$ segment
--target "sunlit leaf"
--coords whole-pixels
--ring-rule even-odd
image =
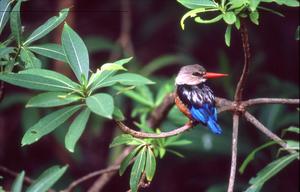
[[[232,26],[230,25],[228,25],[226,29],[225,36],[225,42],[228,47],[230,47],[231,41],[231,36]]]
[[[231,25],[235,23],[236,21],[236,14],[235,16],[234,12],[228,11],[230,12],[225,12],[225,14],[223,16],[224,21],[228,24]]]
[[[112,142],[109,147],[114,147],[125,144],[130,145],[142,145],[146,143],[142,140],[137,138],[135,138],[131,135],[127,134],[123,134],[115,138],[114,139]]]
[[[252,12],[251,12],[249,16],[251,21],[255,24],[258,25],[259,25],[259,15],[258,11],[254,11]]]

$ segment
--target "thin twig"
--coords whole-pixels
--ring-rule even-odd
[[[192,128],[193,128],[193,124],[189,122],[184,125],[185,126],[180,127],[168,132],[162,132],[158,134],[156,133],[148,133],[137,131],[134,130],[130,128],[123,123],[119,121],[116,121],[117,126],[124,132],[129,134],[137,138],[164,138],[177,135],[186,131]]]
[[[117,171],[120,167],[120,165],[113,165],[115,166],[111,166],[105,169],[98,170],[90,173],[74,181],[64,190],[61,191],[64,192],[69,192],[71,191],[77,186],[81,183],[96,176],[103,175],[101,174],[109,173],[115,171]]]
[[[295,151],[290,149],[287,149],[287,145],[282,139],[272,132],[266,127],[258,120],[252,115],[249,112],[245,111],[244,115],[245,119],[251,123],[258,129],[271,139],[278,143],[281,146],[289,152],[291,153],[295,153]]]
[[[237,163],[237,151],[238,135],[239,117],[239,116],[236,112],[233,116],[233,122],[232,139],[232,152],[231,163],[230,174],[228,187],[227,192],[233,192],[234,188],[235,179]]]
[[[241,101],[243,92],[249,71],[250,57],[250,48],[249,43],[248,32],[245,24],[244,21],[241,21],[241,26],[240,30],[241,34],[243,48],[244,54],[244,64],[242,74],[241,74],[239,82],[238,82],[234,98],[235,101],[237,102]]]
[[[243,102],[243,106],[247,107],[250,106],[260,104],[300,104],[300,99],[295,99],[279,98],[258,98],[254,99],[250,99],[246,101]]]

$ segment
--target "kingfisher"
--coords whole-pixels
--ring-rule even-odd
[[[215,97],[212,90],[205,84],[206,80],[210,78],[215,78],[227,76],[227,74],[206,72],[205,68],[197,63],[193,65],[188,65],[181,68],[175,80],[176,90],[175,101],[176,105],[182,113],[188,117],[193,124],[200,123],[206,126],[215,134],[221,134],[222,130],[217,121],[217,110],[215,104]]]

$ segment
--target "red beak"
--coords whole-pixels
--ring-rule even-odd
[[[216,78],[228,76],[228,74],[217,73],[205,72],[207,73],[203,76],[206,78]]]

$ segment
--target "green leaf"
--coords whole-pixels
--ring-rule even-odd
[[[124,70],[126,71],[126,68],[125,68],[121,65],[113,63],[107,63],[101,66],[101,70],[113,71]]]
[[[263,149],[264,149],[272,145],[277,144],[275,141],[271,141],[271,142],[266,143],[256,148],[249,154],[248,155],[244,161],[243,162],[239,169],[239,171],[242,175],[243,174],[246,168],[250,162],[254,160],[256,153],[257,153]]]
[[[43,136],[48,134],[53,131],[59,126],[72,116],[75,112],[79,110],[81,106],[79,105],[75,105],[77,106],[69,106],[51,113],[40,119],[37,123],[27,130],[25,134],[22,139],[22,146],[31,144],[39,140]]]
[[[240,24],[240,20],[237,16],[237,19],[235,23],[235,27],[239,30],[240,28],[241,22]]]
[[[228,47],[230,47],[231,41],[231,36],[232,26],[230,25],[228,25],[226,29],[225,36],[225,42]]]
[[[225,12],[225,14],[223,16],[224,21],[228,24],[231,25],[235,23],[237,18],[236,19],[236,14],[235,16],[234,12],[230,11],[229,12]]]
[[[211,0],[177,0],[179,3],[188,8],[191,9],[201,8],[206,7],[217,7],[218,5],[218,4]]]
[[[147,147],[147,157],[145,169],[146,175],[146,177],[148,181],[152,181],[153,178],[156,170],[156,159],[153,152],[152,151],[150,147]]]
[[[82,75],[84,76],[86,80],[90,77],[88,76],[89,72],[89,61],[88,52],[86,47],[83,41],[77,33],[71,28],[66,24],[65,23],[63,30],[61,39],[64,52],[66,56],[67,60],[76,76],[79,81],[82,81]]]
[[[22,61],[25,63],[25,68],[29,69],[32,68],[41,68],[41,61],[37,58],[36,58],[34,54],[26,48],[23,47],[20,52],[20,56]]]
[[[255,11],[256,10],[258,6],[261,1],[262,0],[250,0],[250,4],[249,7],[251,11]]]
[[[63,75],[53,71],[44,69],[27,69],[29,70],[24,70],[18,73],[16,73],[0,74],[0,80],[2,80],[8,83],[18,86],[22,87],[36,90],[51,91],[62,91],[66,92],[75,91],[79,85],[72,81],[67,77]]]
[[[63,50],[61,46],[57,44],[45,44],[41,45],[37,45],[28,47],[30,50],[36,53],[49,58],[57,60],[64,62],[67,62],[66,57],[64,54]]]
[[[259,20],[258,22],[259,16],[259,15],[258,11],[255,11],[251,12],[249,16],[251,21],[255,24],[258,25],[259,25]]]
[[[138,92],[134,90],[129,90],[133,88],[131,87],[128,91],[128,88],[125,88],[118,86],[113,87],[121,93],[138,102],[149,107],[153,107],[154,105],[153,101],[146,98]]]
[[[295,153],[293,154],[287,155],[280,158],[274,161],[267,165],[267,166],[257,173],[257,175],[255,178],[251,178],[250,182],[248,182],[252,185],[245,191],[248,192],[260,191],[260,190],[265,182],[275,175],[288,165],[299,156],[299,153]]]
[[[77,101],[81,99],[81,97],[77,95],[63,92],[45,92],[47,93],[42,93],[37,95],[33,97],[27,102],[26,107],[42,107],[44,108],[49,107],[53,107],[60,106],[72,103]]]
[[[122,162],[121,162],[119,171],[119,175],[122,176],[127,168],[130,164],[131,161],[142,147],[143,147],[143,145],[139,145],[141,146],[138,146],[134,149],[126,156]]]
[[[120,83],[124,85],[128,85],[137,86],[148,84],[154,84],[154,82],[140,75],[132,73],[123,73],[114,76],[108,79],[105,83],[108,84],[116,83],[116,82]]]
[[[61,167],[61,168],[58,166],[52,166],[41,174],[34,182],[34,183],[27,188],[26,192],[45,192],[53,186],[60,178],[65,172],[68,166]]]
[[[292,126],[288,128],[283,130],[281,136],[282,134],[282,138],[284,134],[285,135],[286,132],[296,133],[299,134],[300,132],[300,128],[298,127],[296,127]]]
[[[91,78],[90,78],[88,83],[88,87],[92,85],[91,92],[92,92],[98,88],[103,87],[103,83],[110,77],[115,74],[118,70],[103,70],[107,67],[102,68],[101,66],[100,70],[98,69],[96,73],[92,74]],[[129,58],[119,60],[112,63],[122,66],[127,63],[133,58],[131,57]]]
[[[135,138],[132,136],[128,134],[123,134],[115,138],[114,139],[112,142],[109,147],[111,148],[114,147],[125,144],[130,145],[142,145],[147,144],[141,139]]]
[[[113,115],[113,119],[118,120],[116,121],[121,121],[125,120],[124,114],[122,112],[119,108],[115,106],[114,109]]]
[[[74,152],[74,149],[77,142],[81,136],[85,128],[90,115],[90,110],[87,108],[86,108],[76,117],[69,128],[69,129],[65,137],[65,145],[67,149],[71,152]]]
[[[184,139],[180,139],[182,140],[177,140],[170,142],[166,142],[165,146],[181,146],[188,145],[192,143],[192,141]]]
[[[112,96],[108,94],[100,93],[87,97],[86,99],[86,103],[90,110],[95,113],[101,116],[111,119],[114,109],[114,104]]]
[[[300,149],[299,142],[300,141],[290,140],[286,140],[288,150],[289,149],[299,150]]]
[[[2,31],[4,28],[9,18],[9,14],[11,9],[11,5],[13,2],[14,1],[6,0],[1,0],[0,3],[1,12],[0,13],[0,33],[1,35]]]
[[[36,29],[33,32],[27,39],[24,43],[24,45],[28,45],[35,41],[39,40],[40,39],[45,36],[58,26],[60,24],[64,21],[68,14],[69,10],[68,8],[67,8],[60,11],[58,16],[51,17],[51,18],[47,20],[44,24],[40,26]]]
[[[10,23],[11,31],[17,42],[20,48],[21,42],[21,26],[20,9],[22,1],[23,0],[18,0],[16,4],[12,10],[10,16]]]
[[[219,21],[224,17],[221,15],[219,15],[211,19],[203,19],[199,16],[195,17],[195,22],[199,23],[206,24],[214,23]]]
[[[299,7],[299,1],[297,0],[275,0],[275,2],[281,5],[281,4],[291,7]]]
[[[139,182],[142,174],[145,168],[146,156],[146,147],[143,147],[139,153],[138,154],[132,168],[130,178],[130,187],[132,192],[137,192]]]
[[[11,192],[20,192],[22,191],[22,187],[25,174],[25,172],[23,171],[19,174],[18,175],[14,181],[12,185],[12,189]]]

